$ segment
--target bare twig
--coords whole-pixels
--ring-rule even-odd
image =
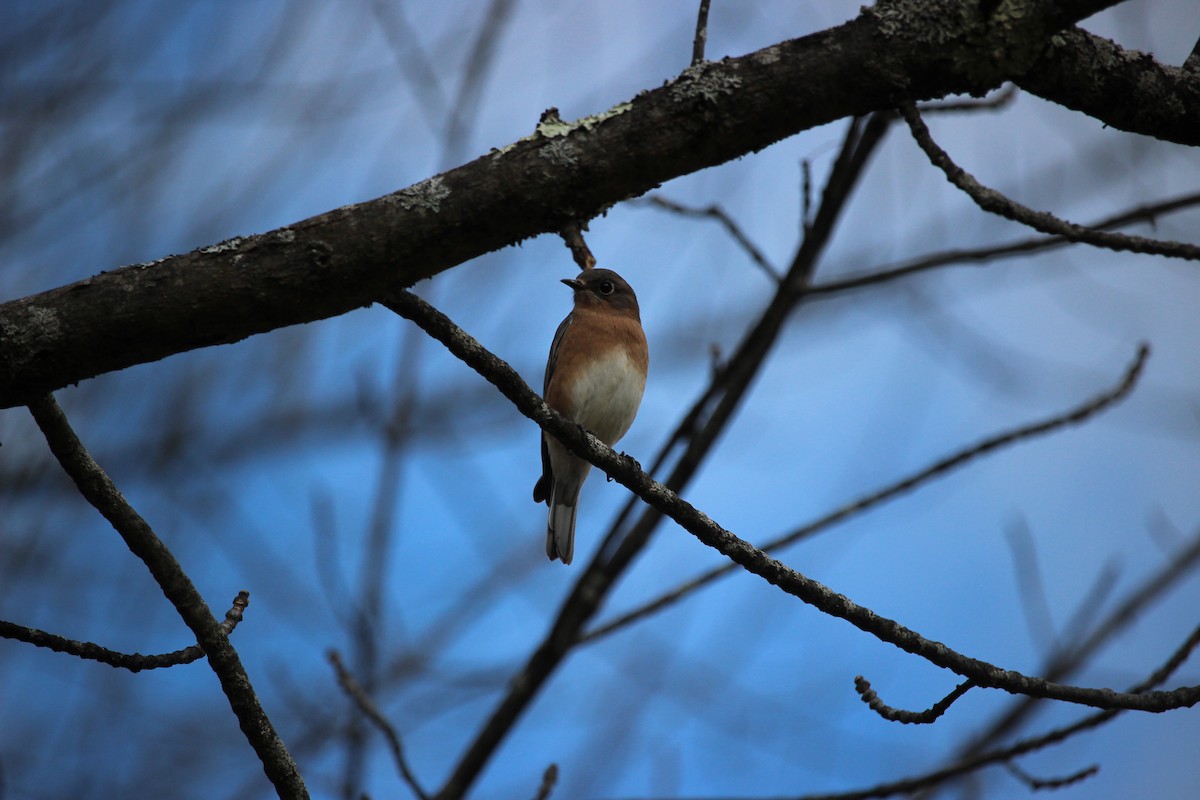
[[[1049,658],[1040,673],[1048,679],[1058,681],[1065,680],[1083,666],[1093,654],[1127,627],[1155,601],[1190,574],[1200,561],[1200,531],[1196,532],[1188,544],[1170,556],[1160,569],[1149,575],[1136,587],[1087,635],[1076,641],[1063,646]],[[1034,711],[1037,701],[1030,698],[1023,698],[987,726],[985,730],[964,746],[957,755],[960,760],[972,757],[991,743],[998,742],[1012,732]],[[1073,630],[1081,627],[1072,623],[1066,629]]]
[[[1031,237],[1007,244],[968,249],[949,250],[933,254],[899,266],[879,268],[838,280],[830,281],[809,287],[805,293],[812,295],[832,294],[887,282],[913,274],[945,266],[971,262],[981,263],[1069,245],[1074,243],[1064,235]],[[1133,207],[1087,226],[1097,230],[1106,230],[1142,221],[1152,222],[1162,215],[1200,204],[1200,193],[1192,193],[1171,199]]]
[[[204,650],[197,644],[169,653],[152,655],[128,654],[108,649],[90,642],[71,640],[58,635],[0,620],[0,637],[24,642],[87,660],[94,660],[116,668],[122,668],[134,673],[145,670],[158,669],[193,663],[205,655]],[[240,591],[220,626],[226,635],[232,632],[242,619],[244,610],[248,606],[249,592]]]
[[[1187,57],[1181,67],[1184,71],[1193,73],[1200,72],[1200,40],[1197,41],[1192,50]]]
[[[783,279],[778,270],[721,206],[714,204],[704,207],[688,206],[656,194],[646,199],[647,203],[684,216],[709,218],[717,220],[734,240],[749,256],[753,262],[777,284]]]
[[[802,204],[801,211],[801,232],[806,238],[810,230],[812,215],[812,168],[811,161],[806,158],[801,160],[801,172],[802,176],[801,189]]]
[[[693,46],[691,66],[695,66],[705,61],[705,50],[707,38],[707,30],[709,10],[711,0],[700,0]]]
[[[551,763],[544,772],[541,783],[535,796],[534,800],[549,800],[558,779],[558,769],[557,764]]]
[[[1014,763],[1009,762],[1004,765],[1007,771],[1033,791],[1061,789],[1080,782],[1097,774],[1100,769],[1099,765],[1092,765],[1069,775],[1058,778],[1048,779],[1038,779]]]
[[[1137,252],[1190,260],[1200,260],[1200,246],[1188,243],[1156,240],[1144,237],[1100,231],[1060,219],[1051,214],[1031,209],[982,184],[958,165],[934,142],[930,133],[914,106],[908,105],[900,107],[900,112],[908,124],[916,141],[934,165],[943,171],[948,180],[964,192],[982,209],[1025,225],[1043,233],[1061,236],[1069,240],[1118,251]]]
[[[570,223],[561,230],[560,235],[571,252],[573,258],[580,269],[586,271],[594,268],[597,262],[582,235],[582,231],[586,229],[586,224]]]
[[[962,100],[946,101],[940,101],[921,104],[917,107],[921,114],[954,113],[971,112],[1002,109],[1011,103],[1017,96],[1018,90],[1016,84],[1008,83],[1000,90],[982,98],[970,98]]]
[[[785,535],[763,545],[761,549],[770,552],[810,537],[836,524],[905,493],[993,451],[1082,422],[1118,402],[1130,393],[1136,384],[1149,351],[1143,346],[1116,386],[1092,399],[1061,414],[995,435],[950,455],[894,483],[859,498]],[[737,570],[734,564],[724,564],[683,583],[673,590],[594,629],[580,639],[586,642],[594,641],[645,617],[671,606],[698,589]]]
[[[954,702],[976,685],[970,679],[957,685],[948,695],[925,711],[915,712],[895,708],[883,703],[867,679],[860,675],[854,678],[855,689],[865,703],[874,711],[885,719],[906,724],[929,724],[941,717]]]
[[[1005,535],[1013,560],[1013,570],[1017,584],[1017,592],[1031,638],[1040,649],[1047,650],[1055,646],[1056,634],[1045,585],[1037,554],[1037,550],[1027,522],[1021,517],[1005,526]]]
[[[966,759],[947,767],[916,776],[888,782],[864,789],[838,793],[800,796],[794,800],[872,800],[934,788],[950,780],[976,772],[987,766],[1009,763],[1014,758],[1049,747],[1104,724],[1120,714],[1121,710],[1103,710],[1089,715],[1073,723],[1021,741],[1009,746]],[[1130,689],[1132,693],[1144,692],[1167,679],[1200,643],[1200,627],[1197,627],[1167,661],[1145,680]]]
[[[358,683],[346,668],[338,652],[331,649],[326,656],[336,672],[339,684],[343,690],[355,703],[359,709],[381,732],[387,740],[398,770],[402,778],[419,800],[428,800],[429,796],[421,786],[411,769],[405,756],[401,739],[395,729],[382,713],[369,695]]]
[[[175,558],[145,521],[128,503],[115,485],[87,451],[51,394],[29,404],[29,408],[50,449],[86,500],[110,522],[134,554],[144,562],[166,597],[170,600],[205,652],[244,734],[263,764],[264,771],[281,798],[308,798],[308,792],[294,761],[261,706],[243,666],[225,631],[213,616],[200,594]]]

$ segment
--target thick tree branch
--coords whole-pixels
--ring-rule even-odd
[[[308,798],[305,784],[292,758],[261,706],[238,655],[221,624],[217,622],[204,600],[179,563],[143,518],[132,508],[112,481],[86,450],[53,397],[49,395],[31,403],[29,407],[52,452],[85,499],[111,523],[131,550],[147,567],[165,595],[194,634],[219,680],[243,733],[261,760],[265,773],[281,798]]]
[[[1200,146],[1200,73],[1160,64],[1148,53],[1123,49],[1117,43],[1073,27],[1052,36],[1049,45],[1031,69],[1015,81],[1022,89],[1063,106],[1085,113],[1111,127],[1185,145]]]
[[[540,126],[535,135],[383,198],[338,209],[265,234],[238,238],[149,264],[130,266],[0,306],[0,408],[18,405],[86,378],[204,346],[234,342],[273,329],[335,316],[482,254],[593,216],[615,203],[643,193],[667,180],[753,152],[802,130],[848,116],[953,93],[982,93],[1022,74],[1033,64],[1050,35],[1117,0],[1015,1],[1021,13],[985,13],[971,0],[895,0],[868,9],[845,25],[740,57],[688,67],[677,79],[600,114],[576,122]]]

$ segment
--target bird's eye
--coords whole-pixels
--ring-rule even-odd
[[[606,280],[599,284],[598,290],[601,295],[606,296],[611,295],[615,290],[614,284],[610,281]]]

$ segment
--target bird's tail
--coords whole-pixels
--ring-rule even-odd
[[[565,500],[551,499],[546,538],[546,554],[552,560],[560,559],[566,565],[570,565],[573,558],[578,491],[569,500],[569,506]]]

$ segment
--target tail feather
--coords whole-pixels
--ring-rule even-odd
[[[570,565],[573,558],[577,502],[573,502],[569,505],[551,500],[548,518],[546,541],[546,554],[552,560],[560,559],[565,565]]]

